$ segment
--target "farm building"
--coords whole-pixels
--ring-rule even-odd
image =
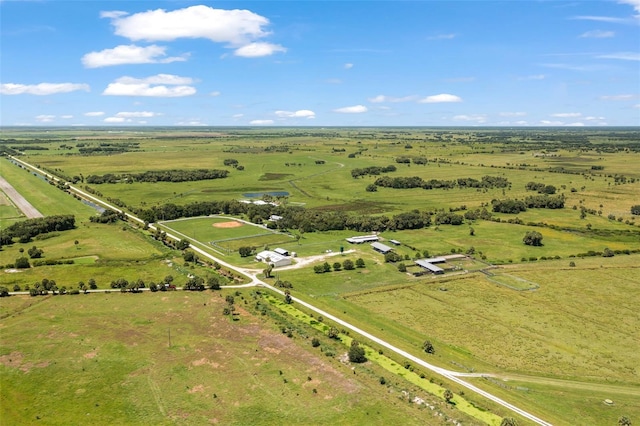
[[[289,256],[289,251],[285,249],[279,248],[277,248],[273,250],[274,252],[283,256]]]
[[[365,236],[358,236],[347,238],[346,239],[349,243],[354,244],[359,244],[369,242],[375,242],[379,240],[379,237],[375,235],[369,235]]]
[[[376,251],[383,254],[386,254],[394,250],[390,247],[378,242],[373,242],[370,246]]]
[[[278,267],[290,265],[292,262],[291,258],[277,253],[274,251],[270,251],[266,250],[258,253],[255,258],[258,261],[266,263],[274,267]]]
[[[390,244],[391,242],[392,244],[397,246],[401,245],[401,242],[398,241],[394,239],[389,240]]]
[[[433,264],[434,263],[441,263],[445,261],[443,258],[432,258],[430,259],[423,259],[417,260],[416,259],[415,264],[429,271],[434,274],[443,274],[444,272],[445,271],[441,268]],[[433,260],[435,260],[438,262],[429,262]]]
[[[283,219],[283,217],[278,215],[272,214],[274,215],[270,215],[269,220],[275,222]]]

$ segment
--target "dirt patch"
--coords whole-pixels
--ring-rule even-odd
[[[200,384],[201,385],[197,385],[188,390],[188,393],[192,394],[195,393],[204,392],[204,385]]]
[[[13,352],[7,355],[0,356],[0,364],[5,366],[18,369],[23,372],[27,373],[33,368],[44,368],[50,365],[48,361],[41,362],[36,364],[28,362],[24,362],[24,355],[20,352]]]
[[[97,350],[93,350],[93,351],[87,353],[82,356],[87,359],[92,359],[96,357],[97,355]]]
[[[223,222],[213,223],[212,226],[218,228],[235,228],[243,226],[244,225],[240,222],[234,221],[230,221],[226,222]]]
[[[193,361],[192,364],[193,366],[197,366],[208,365],[214,368],[218,368],[220,365],[220,364],[209,360],[206,358],[201,358],[201,359]]]

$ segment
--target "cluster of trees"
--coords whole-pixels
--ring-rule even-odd
[[[538,193],[551,195],[556,193],[556,187],[552,185],[547,185],[543,183],[537,183],[533,181],[529,182],[525,185],[525,189],[529,191],[537,191]]]
[[[479,180],[472,178],[459,178],[456,180],[439,180],[435,179],[425,180],[417,176],[409,177],[393,177],[386,176],[376,179],[375,185],[385,187],[400,189],[414,188],[431,189],[451,189],[456,187],[463,188],[483,188],[487,189],[496,188],[506,188],[511,184],[505,177],[496,177],[486,175]]]
[[[355,340],[352,340],[348,354],[349,361],[355,363],[363,363],[367,361],[364,348]]]
[[[38,248],[34,245],[27,251],[30,258],[32,259],[36,259],[41,258],[44,252],[43,250]]]
[[[378,186],[399,189],[419,188],[426,189],[436,189],[441,188],[450,189],[456,187],[456,181],[452,180],[442,180],[432,179],[427,181],[418,176],[408,177],[393,177],[386,176],[378,178],[374,183]]]
[[[77,146],[81,155],[89,155],[96,154],[100,155],[105,154],[107,155],[121,153],[138,150],[139,146],[139,142],[120,142],[116,143],[106,142],[101,142],[98,146],[79,144]]]
[[[526,211],[529,208],[538,208],[559,209],[564,208],[565,199],[563,195],[552,196],[546,195],[531,196],[527,197],[523,200],[513,199],[508,199],[502,200],[496,199],[492,200],[492,212],[517,214],[517,213]]]
[[[29,242],[34,237],[38,235],[50,232],[67,230],[75,228],[75,217],[72,215],[55,215],[41,218],[29,219],[14,223],[0,232],[0,245],[12,244],[14,238],[18,238],[21,243]]]
[[[227,170],[207,169],[201,169],[189,170],[175,169],[173,170],[150,171],[134,174],[127,174],[117,175],[113,174],[97,175],[90,175],[85,178],[85,182],[91,184],[116,183],[121,181],[128,182],[175,182],[196,181],[218,179],[227,177],[229,172]]]
[[[635,205],[631,207],[631,211],[630,209],[632,215],[640,215],[640,205]]]
[[[348,270],[352,270],[356,268],[363,268],[366,266],[364,261],[362,258],[358,258],[355,263],[349,259],[344,260],[342,263],[338,262],[333,263],[333,266],[327,262],[314,266],[314,272],[318,274],[325,273],[333,271],[340,271],[341,269]]]
[[[414,164],[421,165],[425,165],[428,163],[428,159],[426,157],[420,156],[414,157],[400,156],[395,159],[396,163],[403,164],[410,164],[412,161]],[[407,148],[411,148],[411,144],[404,147]]]
[[[114,223],[119,220],[126,220],[126,215],[122,212],[117,212],[110,209],[105,209],[100,215],[96,216],[91,216],[90,221],[94,223]]]
[[[458,186],[462,188],[468,187],[469,188],[485,188],[489,189],[494,188],[505,188],[509,187],[510,183],[508,179],[503,177],[490,176],[486,175],[479,180],[472,178],[458,178],[457,181]]]
[[[524,245],[538,246],[542,246],[542,241],[543,237],[542,234],[536,231],[528,231],[525,235],[523,239]]]
[[[353,178],[358,178],[362,176],[371,175],[379,175],[385,173],[393,172],[397,170],[396,166],[392,165],[382,167],[374,166],[363,168],[356,168],[350,171]]]
[[[241,171],[244,170],[244,166],[240,165],[238,161],[238,160],[231,158],[223,160],[223,164],[226,166],[229,166]]]

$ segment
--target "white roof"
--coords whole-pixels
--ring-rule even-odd
[[[265,260],[269,258],[271,262],[277,262],[283,259],[285,259],[285,257],[273,251],[272,251],[264,250],[266,251],[259,252],[255,257],[261,260]]]
[[[384,244],[377,242],[375,242],[370,245],[375,249],[384,252],[388,252],[393,250],[391,247],[387,246]]]
[[[426,261],[429,259],[423,259],[419,260],[416,260],[415,263],[420,266],[425,268],[435,273],[439,272],[443,272],[443,269],[428,262]]]

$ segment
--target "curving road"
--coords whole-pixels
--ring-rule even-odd
[[[451,381],[496,403],[539,425],[552,426],[550,423],[462,379],[462,377],[479,377],[491,375],[476,373],[461,373],[439,367],[429,363],[359,328],[354,325],[296,297],[292,297],[293,301],[322,316],[388,349],[420,366],[444,377]],[[197,246],[191,245],[191,249],[203,256],[227,268],[250,278],[251,282],[241,286],[225,286],[225,288],[231,288],[257,286],[265,287],[274,292],[284,296],[285,292],[270,285],[257,277],[258,271],[252,269],[240,268],[214,256]],[[130,219],[141,224],[145,224],[142,220],[83,191],[67,183],[72,191],[84,198],[118,212],[122,212]],[[58,182],[59,179],[21,160],[11,157],[14,160]],[[177,240],[181,240],[178,236],[167,233],[167,237]],[[153,230],[157,229],[153,223],[148,226]]]

